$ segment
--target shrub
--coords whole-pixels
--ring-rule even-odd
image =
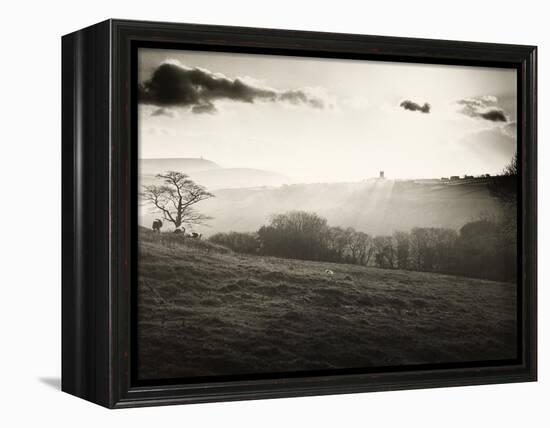
[[[259,246],[257,235],[250,233],[231,232],[227,233],[218,233],[210,237],[209,241],[216,244],[224,246],[236,252],[253,254],[258,252]]]

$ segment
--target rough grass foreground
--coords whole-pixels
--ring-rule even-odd
[[[516,353],[515,285],[439,274],[369,268],[359,266],[236,254],[225,248],[206,242],[140,231],[138,303],[138,371],[142,379],[256,373],[413,364],[488,360],[514,358]],[[324,272],[332,269],[333,276]]]

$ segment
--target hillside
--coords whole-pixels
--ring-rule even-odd
[[[188,173],[200,171],[209,170],[220,168],[220,166],[210,160],[199,158],[161,158],[157,159],[139,159],[139,175],[153,175],[167,171],[184,171]]]
[[[370,268],[358,266],[293,260],[237,254],[204,241],[181,240],[181,235],[167,234],[156,235],[141,229],[138,297],[139,371],[142,379],[320,369],[466,361],[513,358],[515,354],[516,333],[515,312],[515,285],[437,274]],[[331,269],[335,275],[326,274],[325,269]]]
[[[244,188],[267,186],[280,186],[290,181],[287,177],[275,172],[251,168],[224,168],[209,160],[194,158],[183,158],[179,159],[141,159],[139,162],[139,176],[141,185],[147,185],[154,184],[159,182],[154,175],[168,171],[180,171],[186,173],[196,182],[204,186],[210,190]]]

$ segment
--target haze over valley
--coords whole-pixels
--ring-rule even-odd
[[[177,159],[140,159],[140,184],[145,185],[162,183],[154,175],[169,170],[184,171],[196,182],[206,187],[216,196],[201,203],[201,212],[211,217],[207,225],[196,226],[191,229],[207,236],[220,232],[247,232],[254,231],[267,222],[272,215],[298,208],[324,216],[332,225],[353,228],[374,235],[391,233],[416,227],[441,227],[458,229],[467,221],[476,219],[481,215],[498,214],[498,203],[490,196],[484,179],[450,182],[414,180],[401,180],[370,178],[357,182],[323,183],[293,183],[292,179],[276,172],[245,168],[224,168],[208,159],[181,158]],[[142,206],[140,210],[140,224],[148,228],[159,213],[151,213],[150,207]]]

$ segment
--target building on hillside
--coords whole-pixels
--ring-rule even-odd
[[[455,175],[456,176],[451,176],[450,179],[450,181],[455,181],[460,180],[460,177]]]
[[[384,173],[384,172],[382,169],[379,173],[379,177],[380,179],[384,179],[385,178]]]

